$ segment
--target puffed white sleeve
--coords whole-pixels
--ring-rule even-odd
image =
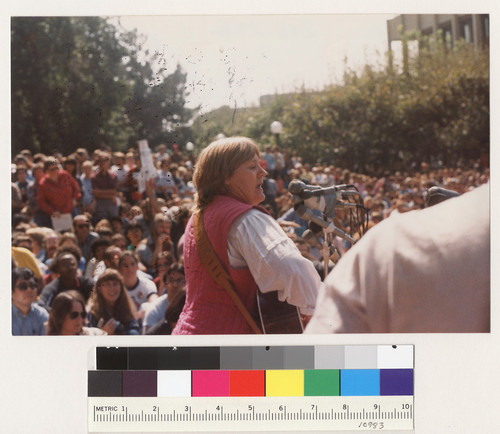
[[[253,208],[234,221],[228,234],[228,255],[231,266],[236,267],[248,267],[260,290],[264,293],[272,291],[278,291],[278,299],[298,307],[301,314],[310,315],[314,313],[318,293],[322,283],[319,275],[310,260],[303,257],[293,242],[285,233],[273,217]]]

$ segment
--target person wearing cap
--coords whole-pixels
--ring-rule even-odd
[[[21,336],[46,335],[45,324],[48,319],[48,314],[46,310],[40,307],[35,303],[37,296],[37,286],[34,274],[31,270],[27,268],[20,267],[12,269],[12,335],[17,336]]]

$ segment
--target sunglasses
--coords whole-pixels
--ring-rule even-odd
[[[86,312],[84,311],[81,312],[73,311],[69,314],[69,318],[72,320],[76,319],[79,316],[81,316],[82,319],[85,319],[87,316]]]
[[[90,224],[88,223],[84,223],[86,224],[78,224],[77,227],[81,229],[84,228],[89,228],[90,226]]]
[[[22,291],[24,291],[28,289],[28,288],[32,289],[36,289],[37,288],[35,283],[20,282],[16,287],[18,289]]]

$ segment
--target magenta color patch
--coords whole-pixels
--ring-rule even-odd
[[[206,397],[229,396],[229,371],[225,370],[194,370],[192,373],[192,397]]]

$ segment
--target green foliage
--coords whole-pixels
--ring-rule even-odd
[[[35,152],[49,153],[55,149],[67,155],[78,147],[93,149],[103,144],[111,145],[113,149],[124,149],[141,139],[147,139],[153,144],[173,142],[190,138],[190,131],[184,127],[191,117],[191,112],[185,108],[186,86],[186,76],[178,66],[172,73],[163,68],[153,72],[153,59],[148,58],[149,53],[143,52],[140,36],[133,32],[121,32],[107,20],[99,17],[16,17],[11,19],[12,123],[12,153],[28,147]]]
[[[231,122],[229,114],[213,113],[206,114],[204,122],[194,121],[198,128],[194,132],[195,142],[204,143],[219,132],[249,135],[263,146],[274,142],[270,130],[271,121],[278,120],[284,125],[284,131],[280,138],[281,145],[289,154],[296,153],[306,162],[313,164],[320,162],[339,165],[355,170],[381,173],[387,170],[400,170],[418,166],[422,161],[440,160],[447,164],[455,164],[459,158],[477,158],[482,151],[489,151],[489,50],[476,50],[469,44],[458,44],[450,50],[446,42],[424,40],[417,56],[407,58],[406,70],[402,73],[396,72],[389,53],[386,67],[366,65],[362,72],[344,71],[344,84],[326,87],[322,92],[308,92],[302,88],[292,95],[275,95],[271,104],[248,112],[237,112],[235,117],[240,123]]]

